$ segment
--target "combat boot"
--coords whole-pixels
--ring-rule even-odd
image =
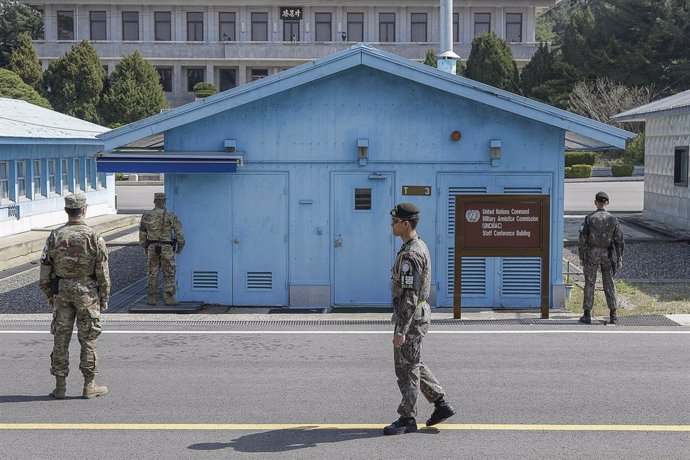
[[[154,294],[149,294],[147,298],[147,304],[150,305],[156,305],[156,295]]]
[[[56,399],[64,399],[66,394],[66,377],[62,376],[56,376],[56,386],[52,393],[48,395]]]
[[[456,411],[449,403],[445,401],[443,395],[434,402],[435,408],[429,419],[426,422],[426,426],[431,426],[435,425],[444,421],[451,416],[455,415]]]
[[[85,379],[83,393],[82,398],[85,399],[92,399],[92,398],[107,394],[108,390],[107,386],[100,386],[95,384],[93,377],[86,377]]]
[[[178,303],[174,296],[175,295],[166,295],[165,304],[170,306],[173,305],[177,305]]]
[[[415,432],[417,431],[417,424],[415,418],[407,418],[401,417],[391,424],[385,427],[383,431],[384,435],[394,435]]]
[[[616,324],[618,319],[616,312],[616,309],[611,309],[610,312],[610,324]]]
[[[586,324],[591,324],[591,310],[584,310],[584,314],[579,320],[579,322]]]

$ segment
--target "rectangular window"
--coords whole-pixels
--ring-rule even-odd
[[[139,41],[139,13],[135,11],[136,12],[126,12],[122,11],[122,20],[123,40],[128,41]]]
[[[219,41],[235,41],[236,31],[236,20],[234,12],[219,12]]]
[[[199,12],[187,12],[187,41],[203,41],[203,13]]]
[[[155,41],[172,41],[171,30],[171,12],[154,12],[154,35]]]
[[[224,91],[233,88],[237,86],[236,71],[235,69],[219,69],[219,90]]]
[[[76,157],[74,160],[74,173],[73,175],[75,184],[74,185],[74,192],[82,190],[82,180],[81,159]]]
[[[252,69],[251,70],[251,80],[253,81],[258,80],[264,78],[268,76],[268,69],[262,68],[254,68]]]
[[[193,92],[194,85],[200,82],[205,82],[205,68],[188,68],[187,71],[187,91]]]
[[[411,21],[411,31],[410,38],[411,42],[427,42],[427,13],[411,13],[410,17]]]
[[[453,40],[456,44],[460,42],[460,37],[459,33],[460,29],[459,24],[459,13],[453,13]]]
[[[674,184],[678,186],[688,186],[688,173],[689,151],[688,147],[681,147],[675,149],[674,156]]]
[[[69,191],[69,160],[66,158],[62,158],[62,195],[66,195]]]
[[[93,159],[91,158],[87,158],[86,161],[86,190],[92,190],[93,188],[93,165]]]
[[[162,87],[165,92],[172,92],[172,85],[173,69],[168,67],[157,67],[156,69],[159,75],[159,80]]]
[[[56,193],[56,159],[47,159],[47,173],[48,187],[49,195]]]
[[[43,8],[33,6],[29,5],[29,7],[33,9],[41,15],[41,23],[45,25],[45,13]],[[41,27],[41,29],[37,34],[35,37],[36,40],[44,40],[45,38],[45,32],[44,27]]]
[[[251,12],[251,41],[268,41],[268,13],[262,12]]]
[[[283,41],[290,41],[295,42],[300,40],[300,20],[283,20]]]
[[[522,14],[518,13],[506,13],[506,41],[515,43],[522,42]]]
[[[107,40],[106,25],[106,11],[90,11],[90,40]]]
[[[491,30],[490,24],[491,24],[491,13],[474,13],[474,37],[489,33]]]
[[[347,27],[346,40],[354,42],[360,42],[364,41],[363,35],[364,25],[364,13],[347,13]]]
[[[379,42],[395,42],[395,13],[379,13]]]
[[[320,42],[327,42],[333,40],[332,29],[332,17],[331,13],[315,13],[315,41]]]
[[[368,188],[354,188],[354,210],[371,210],[372,200],[372,189]]]
[[[17,177],[18,197],[26,197],[26,160],[17,160]]]
[[[58,40],[74,40],[74,11],[57,11],[57,36]]]
[[[0,164],[0,199],[9,199],[9,162],[3,160]]]
[[[34,192],[33,197],[35,198],[43,194],[41,185],[42,180],[41,171],[41,160],[33,160],[33,190]]]

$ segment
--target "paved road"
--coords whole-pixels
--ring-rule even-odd
[[[626,458],[686,458],[690,441],[690,394],[688,389],[690,328],[642,329],[603,326],[583,327],[513,326],[436,327],[425,343],[425,359],[444,385],[459,413],[442,429],[395,437],[382,437],[380,427],[394,419],[399,396],[393,372],[390,331],[380,326],[335,326],[327,328],[338,333],[306,333],[283,326],[175,325],[108,322],[100,342],[101,380],[111,386],[111,393],[95,400],[68,399],[56,402],[44,396],[52,388],[47,363],[52,338],[45,332],[47,324],[0,326],[0,368],[5,370],[0,381],[0,444],[5,458],[238,458],[389,458],[393,457],[456,458]],[[77,364],[73,361],[67,396],[76,397],[80,392]],[[419,422],[431,413],[428,404],[421,404]],[[76,346],[72,347],[73,360],[79,355]]]

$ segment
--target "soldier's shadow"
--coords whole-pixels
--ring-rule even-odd
[[[0,395],[0,404],[5,403],[20,403],[25,402],[48,401],[56,401],[56,399],[50,396],[46,395]],[[63,400],[76,399],[82,399],[78,396],[66,396]]]
[[[316,429],[306,424],[303,428],[276,430],[245,435],[226,443],[221,442],[192,444],[188,448],[193,450],[206,451],[228,449],[233,449],[238,452],[253,453],[260,453],[283,452],[315,447],[320,444],[331,443],[381,437],[384,436],[381,429]],[[438,429],[422,429],[417,433],[433,434],[438,433]]]

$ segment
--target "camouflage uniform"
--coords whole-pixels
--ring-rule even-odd
[[[100,311],[100,303],[107,303],[110,292],[110,284],[107,249],[104,239],[82,221],[70,222],[51,232],[46,242],[41,259],[39,286],[46,296],[54,301],[53,319],[51,325],[51,332],[54,336],[54,346],[51,356],[51,374],[57,377],[66,377],[69,372],[69,345],[75,320],[77,325],[78,337],[81,346],[80,369],[85,379],[92,381],[97,372],[98,358],[96,343],[101,332]],[[64,198],[67,206],[75,209],[85,206],[85,198],[79,194]]]
[[[176,266],[175,255],[182,252],[185,242],[181,222],[175,215],[163,207],[157,207],[142,215],[139,230],[139,244],[147,251],[148,265],[148,279],[147,290],[150,303],[155,303],[155,297],[159,268],[163,271],[166,303],[171,304],[177,303],[174,298],[177,288],[175,280]],[[162,193],[155,193],[155,200],[164,200],[166,195]]]
[[[431,314],[427,300],[430,294],[431,276],[431,261],[427,246],[418,236],[414,236],[411,240],[404,244],[398,253],[392,269],[392,299],[394,310],[392,320],[395,326],[395,334],[405,335],[405,341],[400,348],[394,348],[394,356],[395,370],[402,399],[397,411],[401,416],[407,418],[415,417],[417,412],[417,398],[419,389],[429,402],[434,402],[446,394],[430,370],[421,360],[422,341],[428,330]]]
[[[616,217],[602,208],[586,216],[580,228],[578,249],[580,260],[584,261],[583,269],[585,278],[583,309],[590,312],[593,306],[595,282],[596,284],[597,269],[601,268],[604,291],[608,307],[611,311],[615,311],[617,304],[615,287],[613,281],[613,268],[616,260],[621,259],[624,249],[624,240],[622,230]],[[614,252],[617,257],[613,259]]]

